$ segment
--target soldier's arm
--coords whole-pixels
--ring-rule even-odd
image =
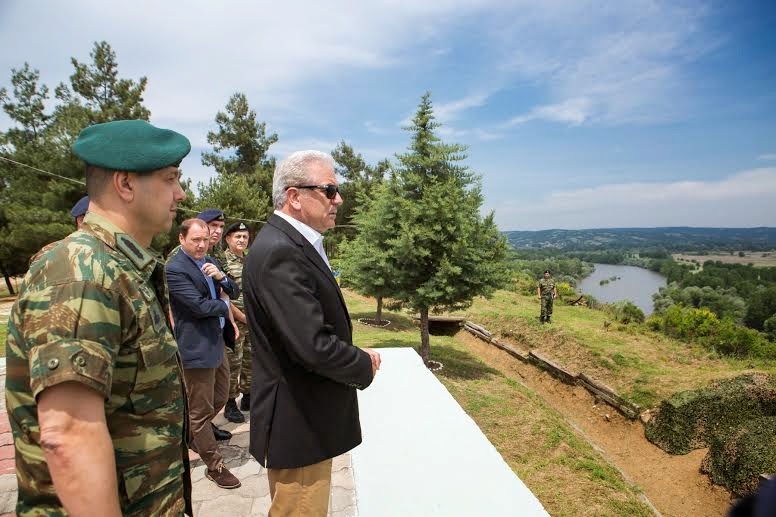
[[[540,299],[541,297],[541,286],[540,284],[537,288],[537,294]]]
[[[54,385],[43,390],[38,397],[38,411],[41,444],[57,495],[69,514],[75,516],[121,516],[116,473],[115,454],[105,417],[104,399],[103,394],[83,384],[71,381]]]

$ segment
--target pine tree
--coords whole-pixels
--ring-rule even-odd
[[[390,258],[390,248],[385,244],[393,239],[398,231],[398,205],[393,197],[397,192],[395,181],[390,179],[375,186],[373,190],[374,197],[367,197],[362,194],[362,199],[357,208],[353,220],[359,230],[354,240],[345,244],[341,260],[343,280],[361,294],[376,298],[377,304],[375,320],[379,325],[382,321],[383,298],[391,296],[393,262]]]
[[[479,178],[461,163],[466,159],[464,146],[444,143],[433,132],[438,126],[434,119],[430,93],[425,93],[411,124],[407,129],[412,132],[412,140],[407,153],[397,156],[399,162],[391,188],[395,190],[391,195],[398,227],[384,246],[391,265],[390,295],[420,314],[421,336],[421,357],[427,365],[430,353],[429,332],[429,313],[463,309],[471,305],[474,297],[490,294],[501,282],[505,274],[504,261],[507,244],[495,225],[492,213],[483,219],[480,214],[482,199]]]
[[[215,119],[219,131],[209,131],[206,139],[213,147],[213,152],[202,153],[202,165],[213,166],[219,175],[241,175],[246,177],[250,185],[271,196],[272,182],[276,159],[267,155],[270,146],[278,141],[277,133],[267,135],[265,122],[258,122],[256,112],[250,108],[247,98],[244,93],[234,93],[226,105],[226,112],[218,112]],[[218,154],[227,150],[228,156]]]
[[[6,277],[23,273],[27,268],[29,257],[46,244],[63,237],[73,230],[73,222],[68,213],[73,204],[84,194],[84,165],[71,153],[71,146],[82,129],[91,124],[119,119],[134,118],[148,119],[150,112],[142,103],[147,79],[141,78],[138,82],[119,78],[116,55],[106,42],[96,43],[88,65],[71,58],[75,70],[70,79],[70,86],[61,83],[55,90],[56,105],[50,113],[45,109],[49,94],[48,87],[39,83],[39,73],[26,64],[20,70],[12,69],[12,93],[0,88],[0,104],[12,121],[12,126],[0,135],[0,153],[5,157],[59,176],[59,178],[5,162],[0,163],[0,269]]]

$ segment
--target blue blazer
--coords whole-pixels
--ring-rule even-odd
[[[222,363],[224,346],[223,333],[220,324],[219,317],[227,318],[226,325],[230,325],[228,319],[229,311],[226,304],[220,299],[213,299],[205,276],[192,259],[181,250],[171,258],[165,269],[172,311],[175,327],[174,331],[183,362],[183,368],[216,368]],[[239,287],[228,276],[221,282],[214,281],[217,295],[223,290],[232,298],[239,297]],[[208,256],[204,261],[220,266],[215,260]]]

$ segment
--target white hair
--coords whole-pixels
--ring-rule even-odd
[[[331,155],[319,151],[311,150],[294,152],[276,166],[273,178],[273,204],[275,209],[280,209],[285,205],[287,198],[287,188],[299,185],[306,185],[311,181],[309,171],[310,165],[314,163],[322,163],[329,166],[333,169],[335,168],[335,163]]]

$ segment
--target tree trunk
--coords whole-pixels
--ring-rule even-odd
[[[382,296],[378,296],[377,299],[377,305],[376,316],[375,320],[377,324],[381,324],[382,322],[382,312],[383,300]]]
[[[429,312],[428,308],[422,308],[420,311],[420,320],[421,340],[420,355],[425,365],[428,366],[430,351],[429,328]]]
[[[2,270],[5,282],[10,295],[15,295],[15,292],[12,284],[11,279],[5,268],[2,268],[2,263],[1,265],[0,263],[0,267]]]

